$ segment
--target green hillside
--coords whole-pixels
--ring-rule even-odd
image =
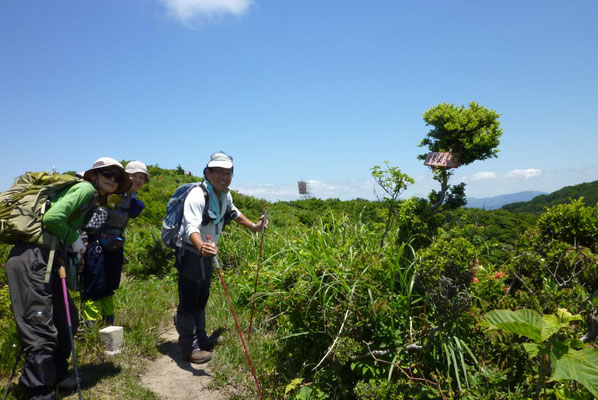
[[[585,205],[593,206],[598,203],[598,181],[588,182],[572,186],[567,186],[550,194],[537,196],[533,200],[525,202],[517,202],[505,205],[501,209],[515,213],[524,213],[540,214],[550,207],[560,204],[568,203],[572,199],[578,199],[583,196]]]
[[[529,213],[463,208],[450,211],[434,211],[427,199],[413,198],[395,203],[391,230],[385,232],[388,202],[363,200],[313,199],[272,203],[233,192],[236,206],[255,221],[267,205],[270,226],[263,242],[263,256],[256,281],[261,237],[233,224],[224,231],[218,244],[221,272],[245,338],[252,320],[253,332],[247,345],[266,400],[331,399],[363,400],[384,399],[521,399],[560,398],[590,400],[598,395],[598,352],[592,340],[578,342],[597,306],[586,300],[598,287],[598,206],[575,202],[556,206],[538,216]],[[105,358],[96,328],[80,328],[76,342],[78,364],[86,380],[82,398],[103,400],[114,399],[159,399],[140,380],[146,361],[165,349],[159,333],[172,324],[173,311],[177,304],[177,278],[172,249],[165,248],[160,238],[160,225],[169,197],[178,185],[201,178],[185,174],[181,167],[176,171],[149,166],[152,180],[138,194],[147,206],[144,212],[127,227],[125,253],[128,260],[121,285],[115,295],[116,323],[125,329],[125,350],[115,358]],[[218,346],[210,363],[217,385],[227,399],[259,398],[220,277],[214,275],[206,313],[209,331],[223,331],[224,343]],[[0,380],[7,382],[19,351],[5,273],[0,277]],[[533,346],[523,337],[537,327],[524,330],[523,325],[540,319],[559,323],[552,337]],[[488,315],[501,316],[514,309],[535,317],[512,325],[487,320]],[[562,309],[580,315],[578,323],[570,325]],[[0,265],[6,262],[10,246],[0,245]],[[25,398],[17,384],[9,399]],[[515,335],[505,334],[514,325],[523,327]],[[545,358],[551,361],[552,373],[543,367]],[[61,398],[75,400],[75,392]],[[80,293],[71,292],[77,305]],[[590,189],[582,192],[589,199]]]

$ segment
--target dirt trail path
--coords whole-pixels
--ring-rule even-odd
[[[213,381],[210,363],[198,365],[183,360],[177,343],[178,335],[175,328],[171,325],[168,330],[160,336],[166,341],[158,347],[159,355],[155,360],[148,361],[146,370],[141,378],[143,386],[151,390],[164,400],[181,400],[185,399],[208,400],[224,400],[226,397],[224,393],[218,390],[208,389],[208,385]]]

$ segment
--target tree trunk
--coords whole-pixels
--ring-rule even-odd
[[[445,174],[443,174],[441,182],[441,189],[439,193],[438,192],[438,197],[435,203],[432,205],[431,210],[434,211],[440,207],[443,203],[447,192],[449,187],[448,182],[449,177]]]
[[[583,343],[587,343],[593,341],[598,335],[598,322],[596,319],[596,310],[594,310],[593,314],[590,319],[588,326],[588,332],[580,339]]]
[[[393,218],[393,208],[395,208],[391,205],[389,205],[387,219],[385,229],[382,236],[380,243],[380,248],[382,248],[383,247],[385,238],[391,227]]]

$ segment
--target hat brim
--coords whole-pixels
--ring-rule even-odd
[[[108,166],[104,166],[88,169],[90,170],[85,171],[84,175],[84,179],[91,182],[91,173],[96,172],[103,169],[107,169],[114,168],[120,171],[124,179],[120,182],[115,192],[113,193],[123,193],[130,189],[132,185],[132,182],[127,174],[124,169],[116,165],[112,165]]]
[[[232,169],[233,167],[233,163],[229,161],[223,161],[225,160],[219,161],[221,160],[217,160],[215,161],[210,161],[207,166],[208,168],[212,168],[216,167],[217,168]]]
[[[125,167],[125,170],[127,174],[143,173],[145,176],[145,183],[149,183],[150,179],[149,173],[146,172],[140,169],[135,169],[129,170],[127,171]]]

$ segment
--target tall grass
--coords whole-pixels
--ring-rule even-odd
[[[375,378],[387,379],[392,375],[391,360],[409,340],[410,315],[422,298],[414,291],[414,251],[408,243],[396,243],[396,236],[387,236],[387,243],[394,243],[380,249],[380,233],[371,230],[356,216],[327,212],[310,227],[292,227],[283,231],[273,229],[267,235],[257,294],[253,297],[253,282],[256,266],[257,254],[259,249],[258,236],[234,229],[222,238],[219,251],[236,305],[245,311],[255,301],[257,314],[251,348],[259,347],[263,363],[256,364],[272,398],[284,397],[284,387],[298,377],[304,386],[312,384],[319,390],[343,397],[353,397],[352,390],[356,383],[367,375],[367,365],[375,363],[371,354],[384,353],[389,364],[377,370]],[[361,366],[352,370],[351,365],[357,363]]]

